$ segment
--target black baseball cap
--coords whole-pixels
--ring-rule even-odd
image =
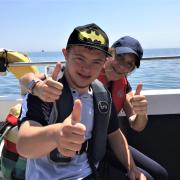
[[[67,47],[71,46],[72,45],[76,45],[92,47],[101,51],[105,52],[106,55],[110,56],[112,55],[108,52],[109,46],[109,40],[107,35],[106,34],[100,27],[93,23],[89,24],[83,26],[80,26],[76,27],[70,35],[67,43]]]
[[[125,36],[121,38],[116,41],[111,47],[116,49],[116,54],[118,55],[119,53],[119,55],[127,53],[132,53],[136,55],[138,59],[137,58],[136,64],[135,62],[137,68],[139,68],[140,64],[140,60],[142,59],[143,54],[143,50],[140,43],[139,42],[139,41],[129,36]]]

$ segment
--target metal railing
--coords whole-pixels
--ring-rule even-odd
[[[11,67],[15,67],[26,66],[30,66],[34,65],[38,66],[49,65],[53,65],[57,63],[57,61],[43,61],[39,62],[19,62],[9,63],[8,66]],[[141,59],[146,61],[147,60],[172,60],[177,59],[175,60],[180,60],[180,55],[175,55],[177,56],[162,56],[146,57],[145,57]],[[64,64],[65,62],[64,60],[60,62]]]
[[[159,56],[149,57],[145,57],[141,59],[143,60],[172,60],[177,59],[178,60],[179,59],[180,61],[180,55],[175,55],[177,56]]]

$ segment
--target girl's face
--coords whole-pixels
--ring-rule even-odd
[[[136,59],[137,61],[137,56],[135,54],[129,53],[125,53],[127,54],[117,55],[115,54],[113,57],[108,59],[105,64],[105,69],[106,75],[108,79],[114,81],[119,79],[124,76],[125,76],[134,70],[136,66],[135,65]]]

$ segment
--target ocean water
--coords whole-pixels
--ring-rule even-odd
[[[134,91],[139,82],[143,82],[143,89],[145,90],[158,89],[180,89],[180,59],[175,59],[173,60],[156,60],[158,61],[153,60],[141,61],[141,65],[139,69],[136,69],[133,73],[128,76],[128,79]],[[0,96],[14,94],[20,94],[19,85],[19,81],[15,78],[13,74],[9,73],[8,72],[6,76],[0,76]],[[63,56],[61,52],[25,52],[30,58],[32,62],[49,61],[59,61],[64,60]],[[163,56],[180,55],[180,48],[172,49],[167,48],[169,49],[145,49],[144,52],[144,57],[159,56]],[[41,72],[44,71],[44,67],[39,66],[41,67],[38,67]]]

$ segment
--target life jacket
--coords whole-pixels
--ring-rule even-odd
[[[114,106],[115,106],[116,110],[116,112],[118,112],[119,113],[122,109],[123,108],[126,96],[127,81],[126,77],[122,77],[119,79],[118,80],[109,82],[106,77],[104,69],[103,69],[101,73],[98,78],[104,85],[106,87],[110,90]],[[108,86],[109,84],[110,86],[109,88]]]
[[[21,180],[25,179],[26,159],[18,154],[16,148],[17,133],[18,133],[17,121],[20,110],[18,109],[22,106],[19,104],[17,104],[17,105],[11,108],[10,112],[7,116],[5,121],[1,122],[0,126],[1,142],[4,140],[4,144],[2,149],[1,158],[1,170],[3,177],[4,180]]]
[[[109,92],[105,89],[103,85],[100,81],[96,80],[91,85],[93,91],[94,113],[94,124],[92,137],[90,141],[89,142],[88,153],[91,154],[91,158],[93,159],[93,163],[96,163],[100,161],[103,157],[105,153],[106,149],[107,133],[108,127],[111,110],[111,108],[112,100]],[[65,118],[67,118],[71,113],[73,109],[73,99],[70,88],[69,87],[65,78],[64,76],[59,82],[63,83],[63,88],[61,97],[54,103],[49,120],[49,124],[51,124],[59,122],[63,122]],[[54,162],[56,157],[60,157],[56,154],[59,153],[56,148],[55,150],[54,150],[50,153],[53,158]],[[65,159],[62,161],[65,162]]]

